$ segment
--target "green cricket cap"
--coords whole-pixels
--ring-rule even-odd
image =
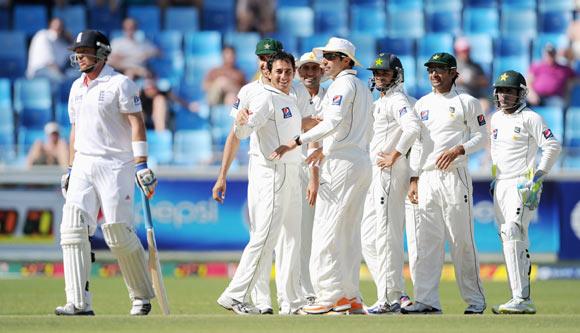
[[[435,53],[433,56],[432,54],[431,58],[423,65],[427,67],[431,65],[441,65],[445,66],[449,68],[457,68],[457,64],[456,60],[454,56],[448,53],[443,52],[441,53]]]
[[[257,43],[255,53],[257,56],[264,55],[270,55],[272,54],[283,50],[283,45],[280,41],[270,38],[264,38]]]

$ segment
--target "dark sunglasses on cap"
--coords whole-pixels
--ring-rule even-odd
[[[336,59],[339,58],[341,59],[346,57],[347,56],[343,54],[338,52],[333,52],[335,53],[324,53],[323,56],[324,59],[331,61]]]

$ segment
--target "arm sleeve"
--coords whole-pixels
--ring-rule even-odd
[[[561,144],[557,141],[552,132],[548,127],[541,116],[534,113],[528,120],[529,131],[538,144],[542,151],[542,155],[537,169],[548,173],[556,162],[561,151]]]
[[[488,140],[489,136],[486,124],[486,119],[483,111],[479,103],[479,101],[474,98],[469,98],[465,114],[465,121],[469,131],[470,136],[468,141],[462,144],[466,155],[469,155],[485,147],[486,141]]]
[[[230,116],[235,119],[239,110],[244,108],[246,107],[247,109],[247,105],[246,90],[246,86],[243,86],[238,93],[235,102],[234,102],[230,111]]]
[[[395,148],[399,152],[402,154],[406,154],[416,140],[420,130],[420,123],[417,115],[409,103],[406,98],[402,98],[399,103],[395,104],[394,109],[396,113],[395,117],[402,130],[402,134]]]
[[[354,85],[350,82],[346,81],[341,84],[334,87],[328,91],[324,102],[323,121],[322,121],[310,130],[300,136],[302,143],[306,144],[310,142],[319,141],[333,132],[343,119],[348,112],[351,112],[354,93],[353,95]]]
[[[419,131],[417,136],[411,148],[409,159],[410,177],[418,177],[423,166],[424,160],[422,150],[423,152],[422,131],[423,125],[419,122]],[[412,111],[418,119],[418,109],[419,103],[417,103]]]
[[[142,108],[141,101],[139,95],[139,90],[135,83],[128,79],[126,79],[121,82],[119,89],[119,109],[121,113],[132,113],[141,112]]]
[[[234,131],[236,135],[239,139],[244,139],[248,137],[253,132],[264,126],[271,116],[272,116],[273,110],[271,98],[272,98],[270,93],[264,93],[255,98],[250,102],[249,109],[252,113],[249,117],[247,124],[240,126],[234,124]]]

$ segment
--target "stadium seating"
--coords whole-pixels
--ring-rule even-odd
[[[43,129],[30,129],[21,127],[18,132],[19,133],[18,138],[18,145],[17,149],[18,153],[18,158],[23,161],[34,142],[38,140],[43,140],[45,136]]]
[[[498,0],[464,0],[464,6],[467,8],[471,7],[486,8],[497,8],[497,4]]]
[[[312,35],[314,32],[314,11],[309,7],[280,7],[277,12],[277,21],[278,33],[290,35],[298,37],[306,37]]]
[[[194,58],[203,56],[206,57],[220,57],[221,53],[222,40],[221,33],[217,31],[201,31],[199,32],[186,32],[184,38],[184,51],[186,58]]]
[[[563,142],[564,132],[564,110],[556,107],[533,107],[533,110],[542,116],[544,120],[558,141]]]
[[[26,68],[27,50],[26,38],[24,33],[19,31],[0,31],[0,40],[2,40],[3,46],[0,50],[0,61],[2,64],[0,67],[0,77],[4,77],[14,79],[23,76]]]
[[[467,7],[463,13],[463,33],[467,35],[480,34],[484,34],[493,37],[497,37],[499,33],[499,15],[497,10],[494,8]]]
[[[388,11],[395,10],[406,9],[423,10],[423,0],[388,0],[387,5]]]
[[[127,9],[127,16],[132,18],[136,20],[138,25],[138,29],[144,31],[147,36],[156,33],[160,30],[161,24],[161,15],[159,7],[155,6],[139,6],[129,6]]]
[[[199,28],[199,14],[197,8],[191,7],[170,7],[165,10],[164,21],[164,25],[165,29],[170,30],[177,30],[182,32],[187,31],[197,31]]]
[[[580,169],[580,108],[576,107],[572,107],[567,110],[566,117],[565,142],[564,140],[565,147],[565,151],[566,155],[564,161],[564,167],[567,168]]]
[[[503,10],[501,16],[501,34],[504,36],[516,36],[532,38],[536,36],[537,30],[537,19],[535,10],[517,9],[508,8]]]
[[[548,11],[539,13],[538,20],[538,28],[539,32],[547,33],[564,34],[566,33],[568,27],[571,23],[573,18],[571,11],[562,11],[552,10]]]
[[[539,12],[552,11],[554,10],[559,11],[570,11],[574,10],[575,6],[574,0],[538,0],[538,8]]]
[[[161,57],[166,58],[170,58],[168,57],[183,55],[182,47],[183,41],[183,35],[182,31],[176,30],[163,30],[152,35],[152,41],[160,51]]]
[[[289,34],[279,33],[275,33],[273,34],[269,34],[267,37],[273,38],[282,42],[285,51],[294,54],[298,55],[299,51],[298,45],[298,41],[297,37],[294,36]],[[252,50],[252,54],[254,54],[255,50],[255,46],[254,44],[254,49]]]
[[[394,54],[400,57],[403,56],[414,56],[415,52],[415,40],[406,38],[398,38],[386,37],[377,40],[377,48],[378,52],[385,52]]]
[[[173,159],[173,141],[172,132],[168,130],[158,131],[148,130],[147,133],[148,148],[149,154],[149,159],[153,161],[158,164],[170,164]]]
[[[427,33],[443,33],[458,34],[461,28],[461,10],[453,9],[447,9],[445,10],[437,10],[427,11],[425,19],[426,29]]]
[[[570,95],[570,106],[573,107],[580,107],[580,84],[576,84],[572,87]]]
[[[300,39],[300,53],[311,52],[313,48],[318,47],[320,47],[326,45],[331,36],[332,35],[322,34],[313,34],[313,35],[303,38]]]
[[[409,94],[413,96],[417,96],[416,89],[417,82],[416,61],[414,57],[410,56],[399,56],[400,59],[403,66],[404,72],[404,85],[406,90]]]
[[[483,69],[486,75],[491,76],[492,65],[493,59],[493,43],[492,39],[489,35],[481,34],[475,35],[469,35],[465,36],[469,42],[471,51],[470,55],[474,62],[480,65]]]
[[[541,59],[543,54],[544,47],[549,43],[550,43],[559,50],[562,50],[568,47],[569,41],[566,35],[562,34],[557,34],[541,33],[537,38],[533,39],[532,44],[532,61]]]
[[[75,5],[62,7],[57,6],[53,7],[52,12],[52,17],[58,17],[62,19],[65,25],[66,30],[67,30],[74,36],[80,32],[86,29],[87,25],[87,19],[86,14],[85,7],[81,5]]]
[[[103,6],[96,6],[88,9],[89,22],[88,26],[94,29],[99,30],[103,32],[108,35],[112,31],[121,29],[122,21],[122,14],[121,10],[111,11],[108,6],[106,2]]]
[[[386,13],[383,7],[375,5],[356,5],[351,7],[351,23],[350,27],[351,33],[366,34],[376,37],[384,37],[386,34]]]
[[[11,88],[11,84],[9,79],[5,78],[0,78],[0,107],[11,107],[12,105]],[[0,121],[1,125],[2,121]]]
[[[422,11],[414,9],[408,9],[392,9],[388,11],[388,34],[390,37],[407,38],[418,38],[423,36],[425,32],[424,29],[424,17]]]
[[[175,130],[192,130],[209,129],[209,121],[205,118],[201,117],[199,113],[190,112],[190,111],[179,106],[176,107],[177,111],[175,113]]]
[[[172,55],[174,56],[163,58],[155,58],[151,59],[148,63],[149,67],[154,74],[156,78],[166,79],[170,82],[172,86],[177,85],[182,79],[185,72],[185,62],[183,56],[178,54]]]
[[[197,130],[176,130],[174,141],[174,163],[178,165],[188,165],[186,166],[202,165],[211,162],[212,156],[212,144],[211,133],[206,129],[201,129]]]
[[[11,28],[11,14],[8,8],[0,8],[0,30],[7,30]]]
[[[244,73],[247,81],[252,79],[257,70],[257,64],[255,52],[255,47],[261,38],[258,33],[250,32],[241,33],[239,32],[229,32],[224,35],[224,44],[231,45],[236,51],[236,57],[237,65]]]
[[[425,11],[428,13],[435,11],[461,11],[463,5],[461,0],[424,0]]]
[[[23,32],[29,37],[31,36],[39,30],[47,28],[48,24],[48,15],[46,6],[42,5],[15,5],[13,11],[13,26],[14,30],[18,31]]]
[[[31,129],[41,129],[46,123],[52,119],[52,99],[50,82],[46,79],[17,79],[14,83],[14,108],[19,116],[19,126]]]
[[[223,32],[236,30],[235,4],[235,0],[220,0],[218,1],[204,1],[202,7],[202,24],[203,30],[215,30]]]
[[[348,0],[314,0],[313,6],[314,12],[314,19],[315,31],[319,33],[325,33],[340,36],[345,36],[348,32]]]
[[[501,0],[501,6],[502,10],[507,9],[530,9],[535,10],[536,8],[536,0]]]
[[[309,6],[310,2],[310,0],[277,0],[277,8],[284,7],[289,7],[293,6],[302,7]]]

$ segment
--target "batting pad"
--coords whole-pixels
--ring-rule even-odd
[[[130,299],[150,299],[154,297],[154,293],[145,257],[144,250],[138,238],[131,228],[124,223],[112,223],[102,225],[103,234],[106,242],[117,259],[129,292]]]
[[[63,253],[63,264],[65,279],[65,290],[67,299],[67,303],[73,303],[77,309],[85,309],[90,308],[90,296],[88,292],[88,279],[90,275],[91,267],[91,261],[90,246],[88,230],[88,215],[75,205],[65,204],[63,208],[63,219],[60,227],[61,239],[61,245]]]
[[[513,297],[517,297],[522,299],[526,299],[530,297],[530,279],[529,279],[531,267],[531,262],[526,242],[518,240],[503,241],[503,248],[510,285],[512,291]]]

